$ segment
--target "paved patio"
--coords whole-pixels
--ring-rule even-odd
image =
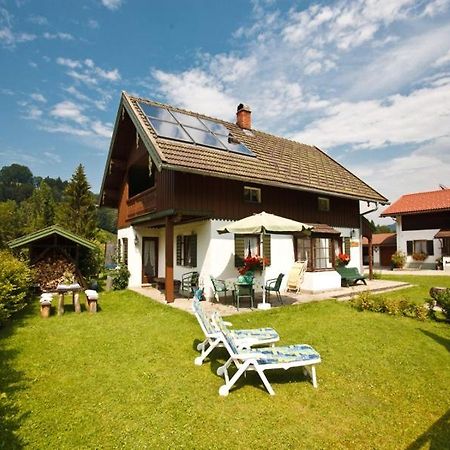
[[[355,286],[345,287],[335,290],[312,294],[310,293],[302,293],[298,294],[282,292],[283,305],[279,303],[274,294],[271,297],[272,302],[272,307],[280,307],[284,305],[289,305],[305,303],[330,299],[336,299],[342,301],[347,300],[363,291],[380,292],[391,291],[411,286],[408,283],[395,281],[381,280],[367,280],[367,286],[363,284],[359,284]],[[250,312],[256,310],[256,305],[262,301],[262,292],[256,292],[255,305],[255,309],[252,310],[249,306],[249,302],[243,301],[238,312],[236,308],[232,303],[231,295],[224,299],[221,295],[220,303],[207,301],[203,305],[208,312],[217,311],[223,315],[227,315]],[[173,303],[166,303],[165,298],[163,293],[152,287],[129,288],[138,293],[151,298],[161,303],[186,311],[191,312],[191,306],[192,302],[190,298],[182,297],[177,297]]]

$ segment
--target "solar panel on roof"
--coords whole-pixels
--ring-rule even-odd
[[[139,105],[143,111],[146,116],[158,119],[167,121],[175,123],[177,122],[172,115],[167,109],[153,105],[151,105],[144,103],[139,103]]]
[[[147,103],[139,102],[138,105],[146,116],[152,127],[158,136],[214,148],[248,156],[255,156],[253,152],[242,143],[235,138],[223,124],[207,119],[200,119],[192,115],[182,113]]]
[[[204,131],[186,126],[186,130],[192,138],[194,142],[198,144],[216,148],[223,150],[226,150],[226,147],[221,144],[217,137],[208,131]]]
[[[149,121],[156,132],[159,136],[189,142],[193,142],[191,138],[181,126],[175,123],[172,123],[148,117]]]
[[[211,132],[222,135],[226,136],[229,134],[229,130],[223,125],[217,122],[212,121],[207,119],[201,119],[201,120]]]
[[[181,113],[173,111],[170,111],[173,115],[180,123],[181,124],[186,126],[193,127],[204,130],[207,130],[207,127],[197,118],[196,117]]]

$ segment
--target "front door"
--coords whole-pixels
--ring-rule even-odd
[[[142,262],[142,283],[151,283],[158,274],[158,237],[143,237]]]

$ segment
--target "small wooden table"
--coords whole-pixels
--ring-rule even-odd
[[[76,314],[81,312],[81,307],[79,299],[79,293],[82,289],[79,284],[75,284],[69,285],[61,284],[58,285],[56,290],[58,294],[59,298],[58,305],[58,315],[64,315],[64,295],[69,292],[72,292],[72,300]]]

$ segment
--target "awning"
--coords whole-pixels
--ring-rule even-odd
[[[450,230],[448,229],[442,229],[433,237],[438,239],[441,238],[450,238]]]
[[[311,233],[312,235],[319,234],[324,235],[322,234],[331,235],[336,235],[336,236],[340,235],[340,232],[329,225],[325,224],[309,224],[312,226]]]

